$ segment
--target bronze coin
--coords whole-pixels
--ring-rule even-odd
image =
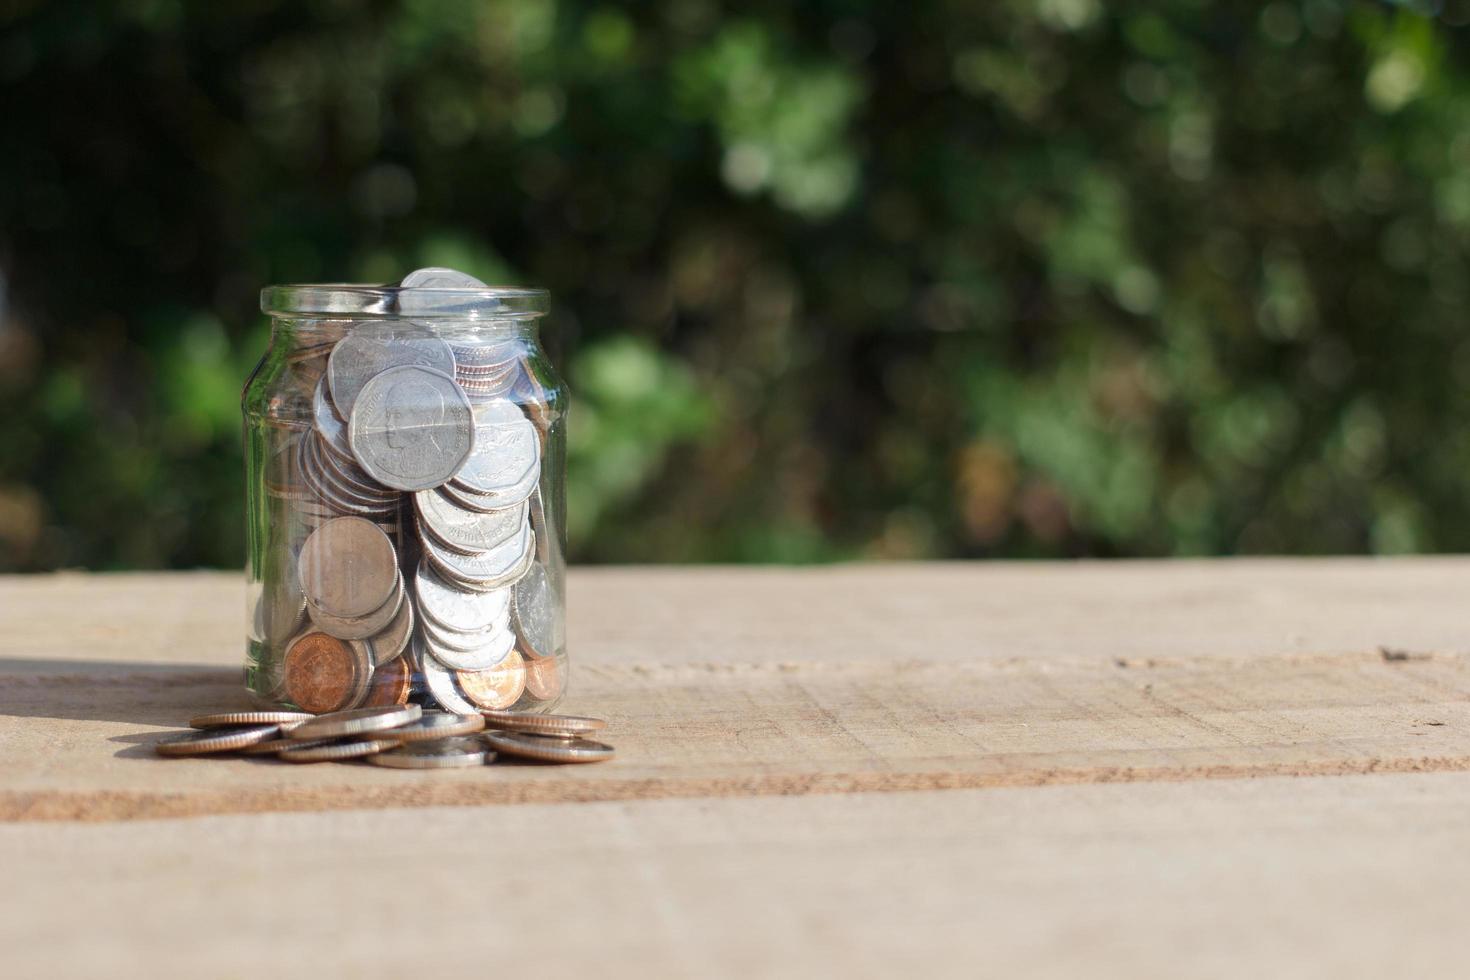
[[[377,707],[402,705],[407,703],[412,687],[412,668],[405,657],[398,656],[375,671],[369,695],[364,703],[364,707]]]
[[[477,671],[455,671],[455,677],[465,697],[479,708],[499,709],[508,707],[519,699],[525,688],[526,674],[520,653],[513,648],[501,663],[494,667]]]
[[[526,690],[534,699],[543,701],[552,700],[560,696],[563,692],[565,675],[560,658],[553,657],[526,660]]]
[[[578,763],[603,761],[613,758],[616,750],[606,744],[581,738],[565,738],[518,732],[487,731],[478,736],[502,755],[553,763]]]
[[[350,704],[355,698],[364,665],[355,649],[347,643],[321,632],[310,632],[300,636],[288,646],[284,659],[284,682],[288,700],[305,711],[318,714],[340,710]]]
[[[481,712],[489,728],[508,731],[567,737],[599,731],[607,726],[603,719],[581,716],[530,713],[526,712],[486,710]]]

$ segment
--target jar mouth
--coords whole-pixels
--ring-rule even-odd
[[[472,288],[441,288],[325,283],[276,285],[265,287],[260,293],[260,309],[269,316],[314,315],[378,317],[397,316],[425,319],[441,318],[462,320],[469,319],[543,316],[549,310],[549,292],[538,288],[487,286]]]

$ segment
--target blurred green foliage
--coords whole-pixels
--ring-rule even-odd
[[[490,280],[548,286],[557,301],[546,339],[572,385],[570,474],[573,556],[582,560],[821,560],[846,557],[1132,555],[1464,549],[1470,542],[1470,338],[1461,324],[1470,290],[1470,2],[1423,6],[1300,0],[1239,4],[1018,0],[966,3],[463,0],[115,0],[105,3],[0,0],[0,276],[0,568],[238,565],[243,550],[238,389],[267,341],[255,291],[271,281],[390,281],[416,265],[451,264]]]

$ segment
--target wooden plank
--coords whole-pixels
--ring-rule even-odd
[[[1463,938],[1462,894],[1470,873],[1470,774],[1438,774],[828,796],[259,815],[105,824],[12,824],[0,826],[0,859],[10,900],[0,921],[0,976],[17,977],[417,976],[774,977],[1180,977],[1363,978],[1461,975]]]
[[[239,812],[823,793],[1470,768],[1470,686],[1454,595],[1463,560],[1054,566],[876,566],[807,570],[578,570],[573,580],[574,687],[568,708],[607,715],[622,758],[609,765],[580,768],[511,767],[470,773],[405,774],[361,766],[292,767],[261,760],[160,760],[148,744],[194,712],[239,705],[237,582],[218,576],[13,579],[0,582],[0,775],[0,818],[10,820],[110,820]]]

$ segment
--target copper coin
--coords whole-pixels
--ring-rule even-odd
[[[565,682],[565,672],[560,658],[549,657],[538,659],[527,659],[526,664],[526,689],[532,698],[543,701],[553,700],[563,693]]]
[[[288,761],[302,763],[336,761],[341,761],[368,756],[396,747],[396,742],[367,739],[363,740],[339,742],[333,741],[326,744],[284,749],[276,754],[278,758]]]
[[[156,743],[154,747],[158,754],[173,757],[190,756],[237,750],[270,739],[280,731],[280,725],[265,724],[204,730],[193,730],[167,737]]]
[[[405,657],[399,656],[376,670],[368,697],[364,704],[365,707],[377,707],[401,705],[406,704],[412,688],[412,668]]]
[[[364,735],[399,727],[417,720],[421,715],[421,708],[417,705],[409,704],[397,706],[365,707],[322,715],[292,729],[289,735],[294,739],[332,738]]]
[[[308,632],[291,641],[284,658],[284,683],[288,700],[304,710],[316,714],[339,710],[354,702],[368,682],[372,670],[369,656],[361,644],[350,644],[321,632]]]
[[[455,671],[455,677],[464,696],[479,708],[499,709],[508,707],[519,699],[525,688],[526,675],[520,653],[513,648],[502,662],[495,667],[476,671]]]
[[[552,763],[579,763],[604,761],[612,758],[616,754],[612,746],[581,738],[565,738],[519,732],[487,731],[479,736],[489,745],[504,755]]]
[[[280,711],[239,711],[197,716],[189,721],[190,728],[201,729],[229,726],[258,725],[276,725],[281,726],[294,725],[312,719],[312,715],[302,712]]]
[[[525,712],[487,710],[480,712],[489,728],[506,731],[562,736],[580,735],[601,730],[607,726],[605,720],[593,717],[549,714],[536,714]]]

